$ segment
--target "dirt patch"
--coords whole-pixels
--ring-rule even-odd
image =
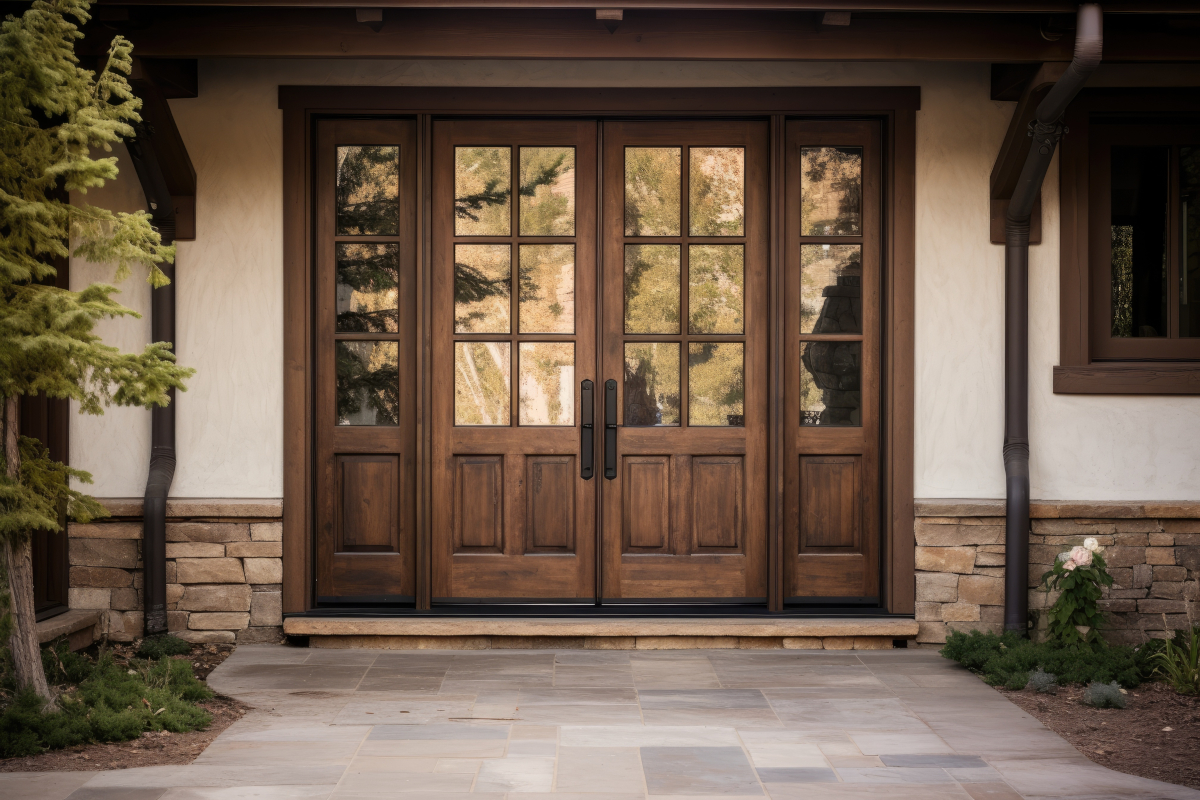
[[[214,717],[206,730],[185,733],[147,732],[137,739],[123,742],[86,745],[50,751],[34,756],[0,760],[0,772],[105,770],[167,765],[183,765],[192,763],[217,736],[248,712],[251,707],[231,698],[218,695],[210,700],[197,703]],[[195,645],[191,654],[173,657],[190,661],[197,678],[203,680],[234,651],[233,645]],[[109,648],[119,663],[128,661],[137,649],[132,645],[114,645]]]
[[[1180,695],[1164,684],[1152,683],[1128,691],[1126,709],[1095,709],[1080,703],[1083,687],[1059,687],[1057,695],[1038,694],[1030,689],[1020,691],[998,690],[1010,700],[1065,739],[1095,763],[1124,773],[1200,789],[1200,761],[1196,755],[1200,750],[1200,698]]]

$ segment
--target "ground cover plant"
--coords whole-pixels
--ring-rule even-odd
[[[120,658],[102,646],[94,657],[70,652],[64,641],[42,650],[43,666],[57,696],[53,702],[47,702],[29,687],[19,688],[9,660],[0,678],[0,758],[9,758],[94,742],[118,742],[137,738],[147,731],[170,731],[174,733],[204,729],[211,721],[211,715],[195,704],[214,695],[194,674],[191,662],[178,658]]]
[[[1179,694],[1200,695],[1200,627],[1193,627],[1187,636],[1187,642],[1183,631],[1176,631],[1172,639],[1165,643],[1163,650],[1155,655],[1156,673],[1164,678]]]

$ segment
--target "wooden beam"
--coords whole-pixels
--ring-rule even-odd
[[[1001,148],[991,174],[990,185],[992,198],[1008,200],[1015,188],[1029,149],[1028,125],[1033,119],[1038,105],[1045,97],[1053,85],[1063,74],[1069,62],[1043,63],[1025,85],[1011,119]]]
[[[134,69],[129,81],[134,94],[142,100],[141,114],[145,132],[150,138],[149,145],[153,150],[172,202],[176,229],[175,236],[177,240],[195,240],[195,211],[196,173],[167,101],[168,92],[177,93],[181,87],[169,81],[166,89],[153,79],[157,66],[135,58]],[[168,69],[166,73],[177,77],[180,73],[178,69]],[[187,75],[185,67],[182,74]]]

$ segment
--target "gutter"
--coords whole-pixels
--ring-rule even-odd
[[[1028,564],[1030,525],[1030,506],[1028,404],[1028,270],[1030,222],[1034,204],[1059,141],[1066,130],[1061,121],[1066,109],[1101,62],[1103,38],[1102,8],[1093,2],[1079,5],[1073,61],[1037,108],[1028,135],[1033,139],[1008,207],[1005,222],[1005,430],[1003,451],[1006,479],[1005,590],[1005,629],[1028,635]]]

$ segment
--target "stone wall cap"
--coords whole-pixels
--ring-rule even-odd
[[[1097,501],[1031,500],[1030,518],[1050,519],[1063,518],[1102,519],[1158,518],[1200,518],[1200,501]],[[1005,501],[1001,499],[915,499],[914,504],[915,516],[923,517],[1003,517],[1005,513]]]
[[[168,519],[221,518],[278,519],[283,514],[283,498],[167,498],[167,515]],[[141,517],[143,513],[143,497],[129,498],[97,498],[113,517]]]
[[[63,613],[36,623],[39,643],[44,644],[62,636],[67,636],[80,630],[95,626],[100,618],[101,610],[72,609]]]
[[[479,635],[604,637],[655,636],[826,637],[871,636],[909,638],[917,636],[919,625],[914,619],[893,617],[865,618],[842,617],[773,619],[755,618],[594,618],[398,617],[306,617],[295,616],[284,619],[284,632],[290,635],[359,635],[448,636]]]

